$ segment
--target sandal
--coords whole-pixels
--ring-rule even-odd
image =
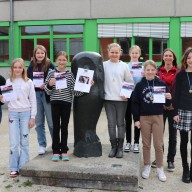
[[[18,175],[19,177],[19,172],[17,171],[11,171],[10,173],[10,177],[13,178],[17,177]]]

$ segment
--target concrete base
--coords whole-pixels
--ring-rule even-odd
[[[66,162],[61,161],[57,162],[51,162],[52,153],[50,149],[45,155],[38,156],[32,160],[23,167],[20,172],[22,176],[27,177],[32,180],[35,184],[64,187],[79,188],[95,189],[110,190],[137,191],[138,189],[140,169],[140,154],[135,154],[131,152],[127,153],[124,153],[124,157],[120,159],[114,158],[108,158],[108,154],[110,150],[110,145],[102,145],[103,156],[99,157],[79,158],[74,156],[70,151],[74,151],[72,145],[68,145],[72,150],[69,151],[70,161]]]

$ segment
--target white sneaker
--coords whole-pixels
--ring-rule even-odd
[[[139,153],[140,151],[139,144],[137,143],[135,143],[133,147],[133,152],[135,153]]]
[[[126,143],[124,148],[124,152],[130,152],[131,148],[131,144],[130,143]]]
[[[162,168],[157,168],[157,175],[160,181],[165,182],[167,178],[166,178],[163,168],[161,167]]]
[[[39,146],[38,153],[40,155],[41,155],[45,154],[46,148],[42,146]]]
[[[151,169],[151,165],[146,165],[145,164],[144,169],[142,173],[142,178],[147,179],[149,178],[150,173]]]

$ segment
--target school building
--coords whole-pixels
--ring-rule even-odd
[[[47,49],[49,58],[54,62],[55,53],[60,50],[65,50],[68,54],[69,61],[68,66],[69,66],[74,55],[82,51],[94,51],[99,52],[103,57],[107,61],[107,44],[114,42],[118,42],[122,47],[123,51],[122,60],[128,63],[129,59],[128,50],[131,45],[136,44],[140,46],[142,50],[141,62],[150,59],[160,62],[162,51],[167,47],[172,48],[180,61],[183,52],[188,46],[192,46],[192,13],[191,9],[192,5],[192,0],[128,0],[39,0],[0,0],[0,63],[1,75],[6,72],[13,58],[22,57],[28,64],[31,59],[34,47],[38,44],[44,45]]]

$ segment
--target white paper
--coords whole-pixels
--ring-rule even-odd
[[[132,62],[131,65],[132,63],[132,68],[131,69],[133,78],[134,77],[137,77],[140,76],[138,77],[142,76],[142,72],[143,70],[142,66],[142,62]]]
[[[83,92],[88,93],[90,92],[91,84],[91,82],[93,78],[94,71],[92,70],[90,70],[82,68],[78,68],[76,79],[75,86],[74,85],[74,90]]]
[[[1,91],[3,96],[3,100],[5,101],[9,101],[16,100],[17,99],[17,95],[16,94],[13,90],[13,86],[10,84],[8,85],[1,86]]]
[[[154,86],[153,89],[153,103],[165,103],[165,97],[166,87],[164,86]]]
[[[125,96],[126,98],[130,98],[131,95],[133,90],[134,90],[135,85],[132,83],[124,82],[121,89],[120,96]]]
[[[33,72],[33,82],[36,88],[40,88],[40,87],[44,82],[44,72]]]
[[[60,73],[55,72],[54,75],[54,76],[56,80],[56,84],[54,85],[56,85],[56,89],[62,89],[67,88],[67,82],[65,72],[58,72]]]

